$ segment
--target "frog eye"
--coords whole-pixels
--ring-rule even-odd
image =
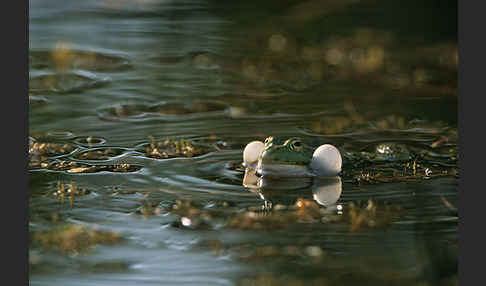
[[[272,142],[273,137],[271,135],[269,138],[268,136],[265,140],[264,144],[267,145]]]
[[[294,147],[301,147],[302,145],[303,144],[299,141],[296,141],[293,143]]]

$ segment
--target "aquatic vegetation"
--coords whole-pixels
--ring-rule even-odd
[[[458,156],[457,143],[450,141],[446,136],[438,136],[436,140],[429,140],[423,143],[409,144],[393,142],[380,142],[373,144],[369,144],[363,151],[347,151],[343,152],[343,170],[342,174],[344,179],[349,180],[355,183],[377,183],[407,181],[425,180],[440,177],[458,177]],[[455,136],[453,131],[450,136]]]
[[[140,165],[124,163],[118,164],[94,165],[65,160],[58,160],[49,164],[46,168],[50,170],[57,171],[64,171],[75,174],[78,173],[93,173],[105,171],[112,172],[124,173],[135,172],[141,170],[143,166]]]
[[[286,228],[295,223],[345,223],[349,225],[349,229],[353,232],[367,228],[386,227],[390,223],[400,218],[400,208],[395,205],[380,205],[370,200],[367,205],[362,207],[351,203],[346,207],[340,206],[338,211],[319,206],[315,201],[300,198],[292,205],[276,205],[270,209],[265,210],[263,207],[248,207],[247,210],[240,212],[231,212],[230,210],[218,209],[217,210],[204,208],[190,201],[184,201],[178,200],[174,206],[167,212],[178,215],[181,218],[173,224],[173,226],[182,227],[186,227],[194,229],[209,229],[217,227],[225,227],[234,229],[251,230],[260,230],[271,231]]]
[[[276,286],[280,285],[299,286],[309,285],[313,286],[322,285],[328,285],[328,279],[326,278],[308,279],[304,279],[292,278],[279,275],[278,276],[270,273],[264,273],[254,277],[243,278],[239,281],[238,285],[243,286],[251,286],[255,285],[264,286]]]
[[[109,121],[143,121],[156,119],[171,120],[184,118],[189,119],[201,117],[212,116],[219,114],[223,114],[228,106],[223,102],[215,101],[190,100],[192,101],[166,101],[154,103],[132,103],[116,104],[115,106],[99,109],[98,114],[101,119]]]
[[[297,216],[293,213],[286,213],[270,214],[248,211],[243,213],[235,215],[229,220],[228,225],[230,228],[250,230],[271,230],[283,228],[297,221]]]
[[[307,261],[308,263],[317,264],[329,258],[327,251],[323,250],[319,245],[306,245],[296,244],[280,245],[276,244],[262,245],[257,245],[245,243],[243,244],[224,246],[219,247],[224,249],[223,253],[232,253],[239,260],[249,262],[269,262],[274,264],[283,263],[290,260],[297,262]]]
[[[32,156],[50,157],[68,154],[75,150],[74,146],[69,144],[65,144],[53,143],[43,142],[29,141],[29,155]]]
[[[369,228],[381,227],[385,227],[394,221],[397,221],[400,217],[400,208],[395,205],[386,205],[378,207],[376,202],[369,200],[367,206],[363,207],[359,207],[352,203],[345,207],[340,206],[338,212],[333,212],[319,206],[316,202],[302,199],[298,199],[293,207],[292,206],[268,213],[258,213],[249,211],[232,217],[228,223],[229,227],[235,228],[256,230],[261,229],[269,230],[283,228],[287,227],[293,223],[302,222],[327,223],[347,223],[351,232],[359,231],[365,226]]]
[[[442,162],[439,160],[429,160],[422,154],[411,153],[402,157],[396,157],[395,154],[371,154],[363,152],[357,155],[347,152],[343,157],[344,166],[342,175],[344,179],[350,180],[354,183],[383,183],[409,181],[426,180],[441,177],[458,177],[457,162],[455,158],[448,162]],[[410,159],[404,161],[408,156]]]
[[[120,148],[104,148],[102,149],[90,150],[74,155],[73,157],[80,160],[107,160],[111,158],[122,154],[125,150]]]
[[[402,116],[394,114],[383,116],[381,115],[374,119],[365,120],[365,118],[357,112],[353,102],[347,102],[343,104],[343,108],[346,115],[326,115],[312,122],[309,128],[314,133],[329,135],[334,135],[351,132],[356,133],[378,131],[405,131],[414,132],[418,134],[448,138],[447,141],[452,142],[457,142],[457,128],[448,126],[445,122],[439,121],[430,121],[415,119],[407,119]]]
[[[314,121],[311,126],[311,130],[316,133],[325,134],[336,134],[343,133],[351,129],[353,125],[353,121],[349,117],[343,116],[327,116],[327,117]]]
[[[175,204],[174,204],[169,212],[177,215],[181,218],[172,224],[173,227],[183,227],[191,229],[210,229],[215,227],[221,221],[224,216],[224,212],[213,210],[203,209],[201,205],[191,201],[185,200],[176,200]]]
[[[355,83],[366,83],[390,89],[404,89],[445,94],[456,94],[458,53],[457,43],[445,42],[435,45],[413,46],[414,53],[410,53],[408,47],[402,45],[392,31],[357,26],[343,34],[335,34],[316,38],[316,33],[308,33],[316,26],[316,21],[301,21],[297,19],[311,15],[313,19],[328,9],[319,8],[312,10],[302,9],[307,5],[312,8],[317,2],[308,1],[294,7],[287,7],[288,16],[284,18],[276,17],[256,20],[258,29],[244,32],[251,37],[245,37],[243,42],[238,42],[237,45],[243,45],[255,55],[250,58],[246,56],[241,58],[239,71],[244,78],[257,87],[264,85],[277,85],[289,90],[303,90],[315,88],[325,82],[348,81]],[[303,10],[296,15],[292,9]],[[321,17],[320,22],[327,17]]]
[[[311,285],[319,286],[324,285],[333,285],[337,284],[350,285],[355,285],[366,281],[366,285],[404,285],[422,286],[437,285],[424,281],[417,282],[415,278],[403,277],[399,274],[393,271],[383,269],[383,273],[376,273],[370,270],[358,269],[349,270],[349,269],[334,268],[325,270],[320,272],[320,275],[313,275],[310,277],[301,277],[294,275],[283,275],[280,273],[269,273],[265,272],[255,276],[242,278],[237,284],[242,286],[259,285],[263,286],[286,285],[298,286]],[[442,279],[438,285],[458,286],[458,278],[455,276]]]
[[[144,218],[155,215],[156,216],[160,215],[162,213],[162,209],[160,206],[160,202],[156,201],[148,200],[149,201],[144,201],[143,205],[138,209],[137,208],[136,214],[139,215],[143,215]]]
[[[73,48],[70,44],[63,42],[58,42],[52,50],[29,50],[29,69],[54,69],[60,72],[64,72],[68,70],[79,69],[101,72],[119,72],[131,68],[131,65],[128,59],[118,55],[106,54],[93,51],[85,51]]]
[[[29,156],[29,170],[40,168],[43,168],[47,167],[49,163],[48,162],[46,159],[47,158],[33,156]]]
[[[183,138],[178,139],[168,138],[162,141],[156,141],[154,137],[148,137],[151,141],[150,145],[147,145],[145,149],[146,156],[157,159],[164,159],[178,157],[192,157],[197,156],[208,153],[210,151],[207,147],[199,146],[194,145],[192,142]]]
[[[92,250],[97,244],[113,244],[121,242],[122,238],[118,233],[108,231],[98,230],[90,227],[67,223],[66,223],[47,231],[34,231],[32,234],[31,243],[37,243],[44,249],[52,249],[60,251],[66,254],[76,255],[83,252]]]
[[[213,228],[221,226],[225,226],[230,228],[247,229],[271,229],[282,228],[291,223],[296,222],[297,217],[292,214],[288,215],[281,213],[273,215],[249,210],[242,212],[233,212],[230,210],[224,210],[231,205],[223,203],[222,208],[212,209],[203,208],[203,206],[192,201],[186,200],[177,200],[176,202],[168,212],[178,215],[181,218],[172,225],[176,227],[185,227],[195,229],[203,228],[201,229]]]
[[[73,71],[62,73],[50,73],[46,72],[41,74],[30,77],[29,82],[29,92],[35,94],[58,93],[56,94],[74,93],[89,89],[98,88],[104,86],[110,82],[110,78],[106,77],[100,77],[89,72]]]
[[[274,211],[266,212],[247,211],[242,213],[238,213],[232,216],[227,225],[231,228],[240,229],[263,230],[273,230],[287,227],[292,224],[299,222],[319,222],[322,214],[318,204],[313,201],[301,199],[297,199],[295,205],[286,207],[276,207]]]
[[[74,151],[75,147],[70,144],[64,144],[44,142],[40,142],[36,141],[33,137],[29,137],[29,151],[28,155],[29,161],[29,169],[43,168],[47,167],[52,157],[64,155],[68,154]]]
[[[352,233],[363,229],[364,228],[369,228],[384,227],[392,222],[400,219],[400,214],[401,208],[397,205],[389,205],[385,204],[379,207],[378,207],[377,203],[372,201],[373,200],[368,200],[367,204],[363,206],[359,206],[359,205],[352,202],[348,204],[348,211],[344,213],[344,217],[349,223],[349,229]]]
[[[59,137],[47,134],[35,134],[29,138],[29,169],[47,169],[57,171],[66,171],[69,173],[90,173],[102,171],[121,172],[133,172],[141,169],[141,166],[130,164],[121,164],[91,165],[72,161],[66,156],[60,159],[56,157],[72,154],[77,148],[73,143],[59,143],[67,140],[64,137],[70,138],[72,134],[61,133]],[[113,156],[119,155],[125,149],[115,148],[108,148],[106,149],[100,149],[90,150],[77,154],[73,155],[73,158],[83,160],[105,160],[109,159]],[[85,141],[89,144],[100,142],[96,139],[88,136]]]
[[[81,197],[90,194],[91,192],[85,188],[78,188],[75,183],[71,181],[70,184],[66,184],[59,181],[57,183],[57,191],[53,192],[52,194],[59,199],[61,203],[64,203],[65,199],[69,199],[69,200],[71,207],[73,207],[76,197]]]

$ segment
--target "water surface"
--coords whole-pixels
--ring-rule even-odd
[[[455,15],[453,4],[440,10],[417,0],[400,10],[385,1],[304,2],[220,3],[213,1],[42,1],[29,1],[29,131],[31,137],[30,166],[29,274],[32,285],[263,285],[453,285],[457,285],[458,216],[457,211],[457,35],[448,15]],[[243,148],[247,143],[270,136],[300,136],[312,145],[333,144],[339,148],[345,162],[338,184],[292,179],[268,182],[263,189],[244,186],[245,171],[241,165]],[[164,159],[148,152],[152,144],[169,139],[190,142],[197,152],[193,156],[171,155]],[[45,147],[55,151],[42,153]]]

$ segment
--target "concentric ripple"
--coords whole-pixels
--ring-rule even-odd
[[[102,147],[100,148],[93,148],[76,154],[72,155],[72,158],[80,160],[100,160],[105,161],[121,155],[128,150],[121,148],[116,148]]]
[[[31,93],[70,93],[82,91],[88,89],[103,87],[111,81],[108,77],[101,77],[92,73],[84,71],[69,71],[71,72],[55,73],[42,73],[30,77],[29,84],[29,89]]]
[[[79,69],[100,72],[120,72],[131,68],[131,65],[128,59],[117,55],[110,55],[92,51],[72,50],[65,49],[61,51],[40,50],[34,51],[30,51],[29,60],[29,65],[30,69],[47,69],[58,68],[61,64],[63,68],[72,70]]]
[[[79,137],[74,140],[75,143],[84,147],[88,147],[89,148],[97,146],[101,146],[101,145],[105,144],[106,140],[100,137],[87,136],[85,137]]]

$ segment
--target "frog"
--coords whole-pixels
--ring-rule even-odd
[[[265,148],[269,148],[273,146],[274,145],[282,145],[284,144],[286,140],[284,140],[281,138],[276,137],[272,136],[270,136],[265,139],[264,144]]]
[[[313,157],[314,148],[306,144],[298,137],[293,137],[284,141],[281,139],[271,136],[266,138],[263,151],[259,155],[256,171],[259,176],[267,175],[272,176],[276,176],[280,175],[285,176],[307,176],[311,175],[310,171],[308,167]]]

